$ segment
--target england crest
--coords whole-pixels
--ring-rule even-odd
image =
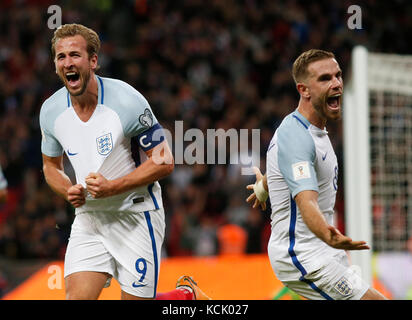
[[[104,156],[108,155],[112,150],[113,149],[112,134],[110,133],[108,133],[97,138],[96,141],[97,145],[97,149],[98,153]]]
[[[342,295],[345,296],[351,295],[353,291],[353,286],[351,282],[347,279],[345,277],[341,277],[335,285],[334,289]]]

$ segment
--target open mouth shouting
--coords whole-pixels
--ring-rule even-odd
[[[329,110],[333,112],[337,112],[340,110],[342,95],[340,92],[339,94],[335,94],[330,96],[326,99],[327,106]]]
[[[66,73],[65,72],[65,76],[68,86],[73,89],[74,89],[80,85],[80,74],[74,71],[70,71]]]

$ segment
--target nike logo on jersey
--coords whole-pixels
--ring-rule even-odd
[[[269,152],[275,145],[275,143],[273,143],[269,145],[267,152]]]
[[[327,156],[327,152],[322,156],[322,159],[324,162]]]
[[[132,285],[134,288],[143,287],[147,285],[148,284],[137,284],[134,282],[133,281]]]
[[[67,149],[67,154],[70,156],[74,156],[78,154],[79,153],[72,153],[68,150]]]

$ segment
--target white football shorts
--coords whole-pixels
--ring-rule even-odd
[[[160,267],[161,247],[164,239],[165,227],[164,209],[132,213],[133,212],[89,212],[76,215],[72,227],[64,262],[64,277],[73,273],[83,271],[92,271],[108,273],[118,281],[122,290],[127,293],[138,297],[155,298]],[[109,278],[105,287],[109,286],[111,278]]]
[[[304,297],[311,300],[359,300],[366,292],[370,287],[360,276],[354,267],[350,267],[348,259],[346,255],[337,255],[333,257],[319,269],[299,277],[299,279],[286,281],[282,281],[283,284],[292,290]]]

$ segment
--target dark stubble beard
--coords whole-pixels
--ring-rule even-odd
[[[328,109],[327,100],[328,96],[327,93],[325,93],[317,98],[316,100],[312,101],[312,104],[319,117],[324,120],[340,120],[341,118],[341,109],[339,109],[339,112],[330,112]],[[339,104],[341,107],[341,97],[339,98],[340,100]]]
[[[77,92],[72,92],[69,87],[66,83],[67,80],[64,75],[59,75],[60,80],[61,80],[66,87],[66,88],[69,92],[71,96],[78,96],[82,95],[85,91],[89,82],[91,73],[90,70],[88,70],[83,73],[79,73],[79,75],[80,79],[84,79],[81,89]]]

